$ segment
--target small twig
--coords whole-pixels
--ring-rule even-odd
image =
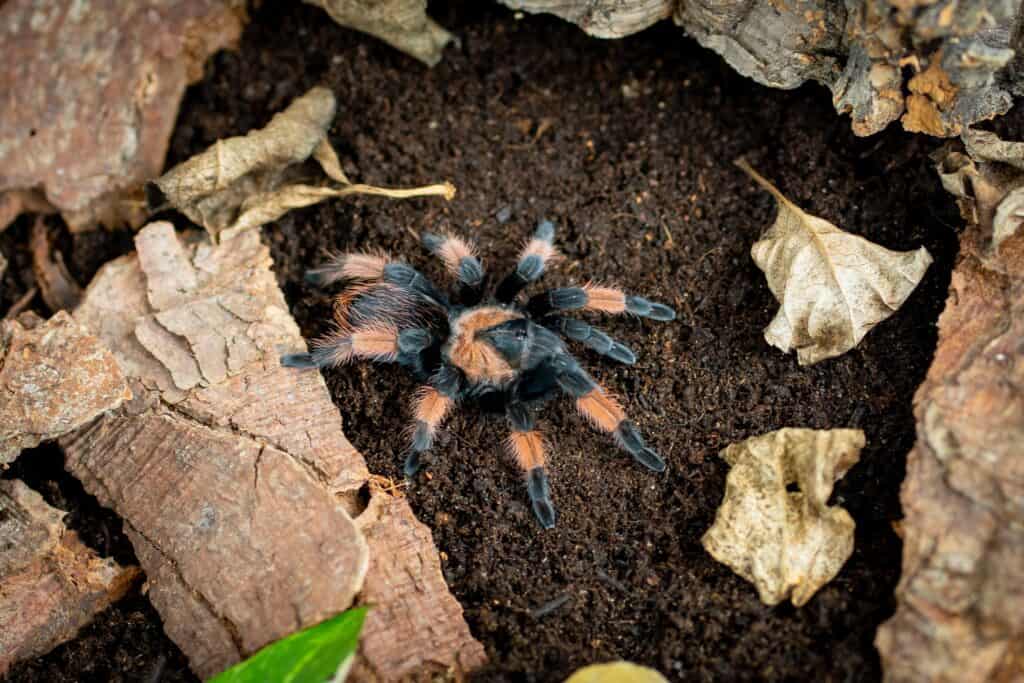
[[[33,286],[20,298],[13,304],[3,318],[5,320],[12,319],[26,309],[31,301],[39,291],[37,287]]]
[[[539,619],[557,610],[565,604],[571,599],[571,595],[566,593],[530,611],[531,618]]]

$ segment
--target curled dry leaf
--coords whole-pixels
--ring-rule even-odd
[[[835,576],[852,553],[855,523],[844,509],[826,505],[833,486],[858,460],[865,441],[863,431],[846,429],[824,430],[786,428],[727,446],[720,454],[731,467],[727,478],[725,495],[713,525],[702,538],[703,547],[715,558],[755,585],[763,603],[773,605],[789,597],[795,606],[802,606],[825,584]],[[796,483],[796,492],[786,489]]]
[[[887,682],[1024,681],[1024,493],[1024,273],[1024,236],[1019,231],[1005,238],[996,250],[992,248],[993,224],[998,208],[1024,186],[1022,143],[1004,143],[983,152],[967,138],[972,157],[948,149],[940,160],[940,173],[963,174],[959,202],[969,227],[960,235],[960,248],[945,309],[938,322],[939,340],[932,365],[914,400],[918,439],[909,457],[900,499],[904,510],[902,575],[896,591],[898,605],[894,616],[880,627],[876,639]]]
[[[105,411],[115,408],[131,397],[126,380],[115,358],[99,339],[65,313],[60,311],[45,323],[30,313],[20,319],[0,321],[0,466],[14,460],[22,449],[37,446],[42,440],[54,439],[86,423]]]
[[[361,491],[370,477],[364,460],[342,434],[340,416],[319,373],[282,368],[278,361],[281,349],[304,344],[271,269],[271,258],[257,231],[244,231],[215,246],[196,232],[179,237],[168,222],[146,225],[135,238],[137,252],[106,264],[91,283],[74,315],[103,337],[136,388],[136,400],[61,441],[67,453],[66,467],[104,504],[119,512],[151,585],[149,594],[168,631],[200,676],[215,674],[273,641],[349,607],[357,593],[379,605],[367,620],[363,656],[381,680],[396,680],[430,660],[474,667],[483,661],[483,648],[473,639],[445,585],[429,530],[416,521],[406,501],[371,489],[370,506],[363,513]],[[426,618],[433,619],[412,637],[405,630]]]
[[[765,274],[770,289],[780,304],[779,310],[765,331],[766,342],[786,352],[796,349],[800,365],[807,365],[840,355],[855,347],[872,328],[898,310],[920,281],[933,259],[924,247],[911,252],[894,252],[847,232],[820,218],[806,213],[790,201],[773,185],[741,159],[735,163],[776,198],[779,212],[774,223],[751,248],[751,257]]]
[[[74,532],[67,530],[63,523],[64,513],[48,505],[39,494],[18,480],[0,480],[0,626],[0,678],[13,662],[44,654],[60,643],[70,639],[98,613],[123,596],[139,574],[136,567],[123,568],[111,559],[102,559],[81,543]]]
[[[667,679],[658,672],[653,669],[624,661],[619,661],[587,666],[576,671],[564,683],[667,683]]]
[[[206,229],[214,239],[230,239],[232,235],[273,221],[290,210],[349,195],[362,194],[401,198],[432,196],[454,197],[455,189],[450,183],[407,189],[390,189],[351,183],[343,172],[336,154],[327,139],[327,132],[336,112],[336,99],[328,88],[315,87],[271,119],[266,127],[241,136],[220,140],[205,151],[179,164],[147,186],[147,198],[152,209],[172,206]],[[301,163],[313,157],[321,169],[313,174]]]
[[[426,15],[427,0],[303,0],[308,3],[323,8],[337,24],[358,30],[378,38],[430,66],[434,66],[440,61],[443,49],[452,39],[452,35]]]

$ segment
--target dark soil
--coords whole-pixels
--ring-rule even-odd
[[[597,41],[553,17],[516,17],[486,2],[432,6],[432,14],[462,39],[432,71],[372,39],[335,27],[318,10],[296,3],[267,3],[255,13],[239,52],[218,55],[184,101],[168,161],[176,163],[219,139],[265,124],[272,114],[315,83],[329,85],[342,103],[332,137],[350,177],[379,185],[409,186],[449,179],[460,189],[455,201],[366,199],[334,202],[292,214],[265,230],[282,284],[303,333],[314,338],[329,327],[330,295],[304,286],[301,274],[331,250],[387,248],[441,280],[440,268],[417,246],[417,231],[451,229],[476,238],[492,274],[502,274],[539,218],[553,219],[566,260],[546,281],[558,285],[599,279],[672,304],[680,314],[673,324],[611,318],[600,324],[638,353],[635,367],[620,367],[581,351],[586,366],[617,394],[670,466],[661,476],[643,470],[580,420],[566,401],[549,403],[541,425],[553,444],[550,471],[559,520],[554,531],[542,531],[529,510],[522,479],[504,451],[505,424],[469,408],[452,418],[428,469],[407,492],[414,510],[434,531],[449,584],[492,662],[475,680],[557,681],[584,663],[621,657],[656,667],[674,680],[879,680],[881,667],[872,643],[876,627],[892,613],[902,545],[891,526],[901,515],[898,494],[914,432],[912,396],[929,365],[956,247],[957,211],[937,182],[927,155],[940,143],[894,130],[861,140],[832,109],[828,91],[813,85],[786,93],[757,86],[666,24],[621,41]],[[833,499],[857,520],[856,550],[837,578],[802,609],[761,605],[752,586],[707,555],[699,543],[722,497],[727,466],[716,454],[729,443],[786,426],[863,428],[868,440],[860,462],[838,485]],[[774,203],[730,163],[741,154],[802,208],[894,250],[927,246],[936,261],[905,307],[845,356],[807,368],[765,343],[761,333],[778,308],[748,250],[774,216]],[[159,634],[159,618],[141,596],[116,605],[73,642],[14,670],[11,681],[128,680],[162,669],[165,681],[187,676],[182,655]],[[416,383],[395,367],[359,365],[325,372],[349,436],[377,473],[400,479],[407,405]],[[90,255],[126,248],[123,236],[87,245]],[[16,250],[23,224],[0,239],[5,255]],[[83,280],[98,264],[87,256],[71,260]],[[25,286],[23,260],[14,259],[9,277]],[[83,525],[117,523],[95,509]]]

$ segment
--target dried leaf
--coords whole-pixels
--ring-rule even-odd
[[[624,661],[620,661],[587,666],[576,671],[564,683],[667,683],[667,679],[655,670]]]
[[[426,15],[427,0],[304,0],[305,2],[323,8],[339,24],[368,34],[380,39],[431,67],[441,60],[443,48],[452,40],[452,35]]]
[[[47,505],[40,495],[18,480],[0,480],[0,577],[0,677],[14,662],[44,654],[59,644],[70,639],[98,613],[125,594],[138,575],[136,567],[123,568],[111,559],[102,559],[79,541],[75,533],[67,530],[63,523],[64,513]]]
[[[865,441],[863,431],[846,429],[822,430],[786,428],[727,446],[720,454],[730,465],[725,494],[714,524],[702,538],[703,547],[715,558],[755,585],[762,602],[772,606],[789,597],[795,606],[802,606],[825,584],[835,576],[853,551],[854,521],[844,509],[826,505],[833,486],[858,460]],[[786,490],[790,484],[796,484],[797,491]]]
[[[98,223],[139,225],[146,215],[139,194],[145,181],[160,173],[178,112],[178,104],[188,83],[201,79],[203,63],[209,55],[238,41],[244,21],[244,3],[237,0],[133,0],[129,2],[83,2],[79,0],[8,0],[0,5],[0,231],[18,211],[59,210],[73,231],[89,229]]]
[[[65,313],[60,311],[45,323],[32,316],[33,327],[12,319],[0,321],[0,466],[14,460],[22,449],[32,447],[44,440],[54,439],[86,423],[105,411],[115,408],[131,397],[125,378],[114,357],[103,343]]]
[[[765,331],[765,341],[785,352],[796,349],[799,363],[807,365],[840,355],[855,347],[872,328],[898,310],[920,281],[933,259],[924,247],[910,252],[894,252],[851,234],[820,218],[805,213],[744,161],[740,159],[736,164],[774,196],[778,204],[778,214],[774,223],[751,248],[751,257],[765,274],[770,289],[780,304],[780,309]]]
[[[887,682],[1024,681],[1024,496],[1024,344],[1024,239],[1008,237],[997,250],[991,249],[992,225],[993,207],[1001,205],[1024,184],[1024,175],[1006,163],[1021,161],[1021,154],[980,154],[976,145],[967,190],[959,202],[969,225],[960,237],[960,248],[945,309],[939,320],[939,341],[931,368],[914,398],[918,437],[909,457],[900,499],[905,513],[902,573],[896,592],[898,606],[895,615],[880,627],[876,639]],[[940,169],[964,168],[963,154],[946,151],[955,160],[941,159]],[[1003,150],[1021,149],[1020,143],[1005,143]]]
[[[327,131],[335,116],[336,100],[330,89],[315,87],[271,119],[266,127],[241,136],[218,141],[207,150],[179,164],[147,186],[148,201],[154,210],[169,204],[206,229],[215,240],[225,240],[240,232],[260,226],[276,219],[290,210],[349,195],[362,194],[402,198],[433,196],[453,197],[456,189],[449,183],[406,189],[390,189],[350,183],[342,171],[335,152],[327,140]],[[313,177],[299,165],[311,157],[319,164],[321,177]]]
[[[579,0],[575,2],[563,0],[500,0],[503,4],[513,9],[526,11],[532,13],[552,13],[577,25],[588,34],[600,38],[620,38],[642,30],[661,20],[671,17],[677,0]]]

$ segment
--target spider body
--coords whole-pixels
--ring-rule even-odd
[[[554,225],[544,220],[521,252],[516,269],[499,283],[494,296],[483,302],[484,270],[472,247],[458,237],[424,234],[424,245],[441,259],[460,285],[457,302],[452,302],[424,276],[410,266],[381,254],[341,254],[324,266],[307,272],[307,281],[322,286],[337,282],[348,283],[335,302],[335,330],[312,343],[312,352],[283,355],[282,365],[299,368],[319,368],[363,359],[398,363],[408,368],[422,384],[413,401],[413,423],[404,472],[411,477],[418,471],[442,423],[458,403],[472,401],[488,411],[505,413],[510,429],[508,448],[527,477],[527,489],[535,514],[546,529],[554,526],[556,516],[545,470],[545,445],[534,419],[535,407],[560,393],[573,399],[577,410],[596,428],[608,434],[639,463],[655,471],[664,471],[665,463],[655,451],[648,447],[618,401],[583,369],[567,347],[565,339],[579,343],[618,362],[633,364],[636,358],[630,350],[586,322],[562,315],[567,311],[581,310],[617,314],[627,313],[663,321],[676,317],[671,308],[609,287],[591,285],[552,289],[519,303],[518,294],[541,275],[558,254],[553,244]]]

